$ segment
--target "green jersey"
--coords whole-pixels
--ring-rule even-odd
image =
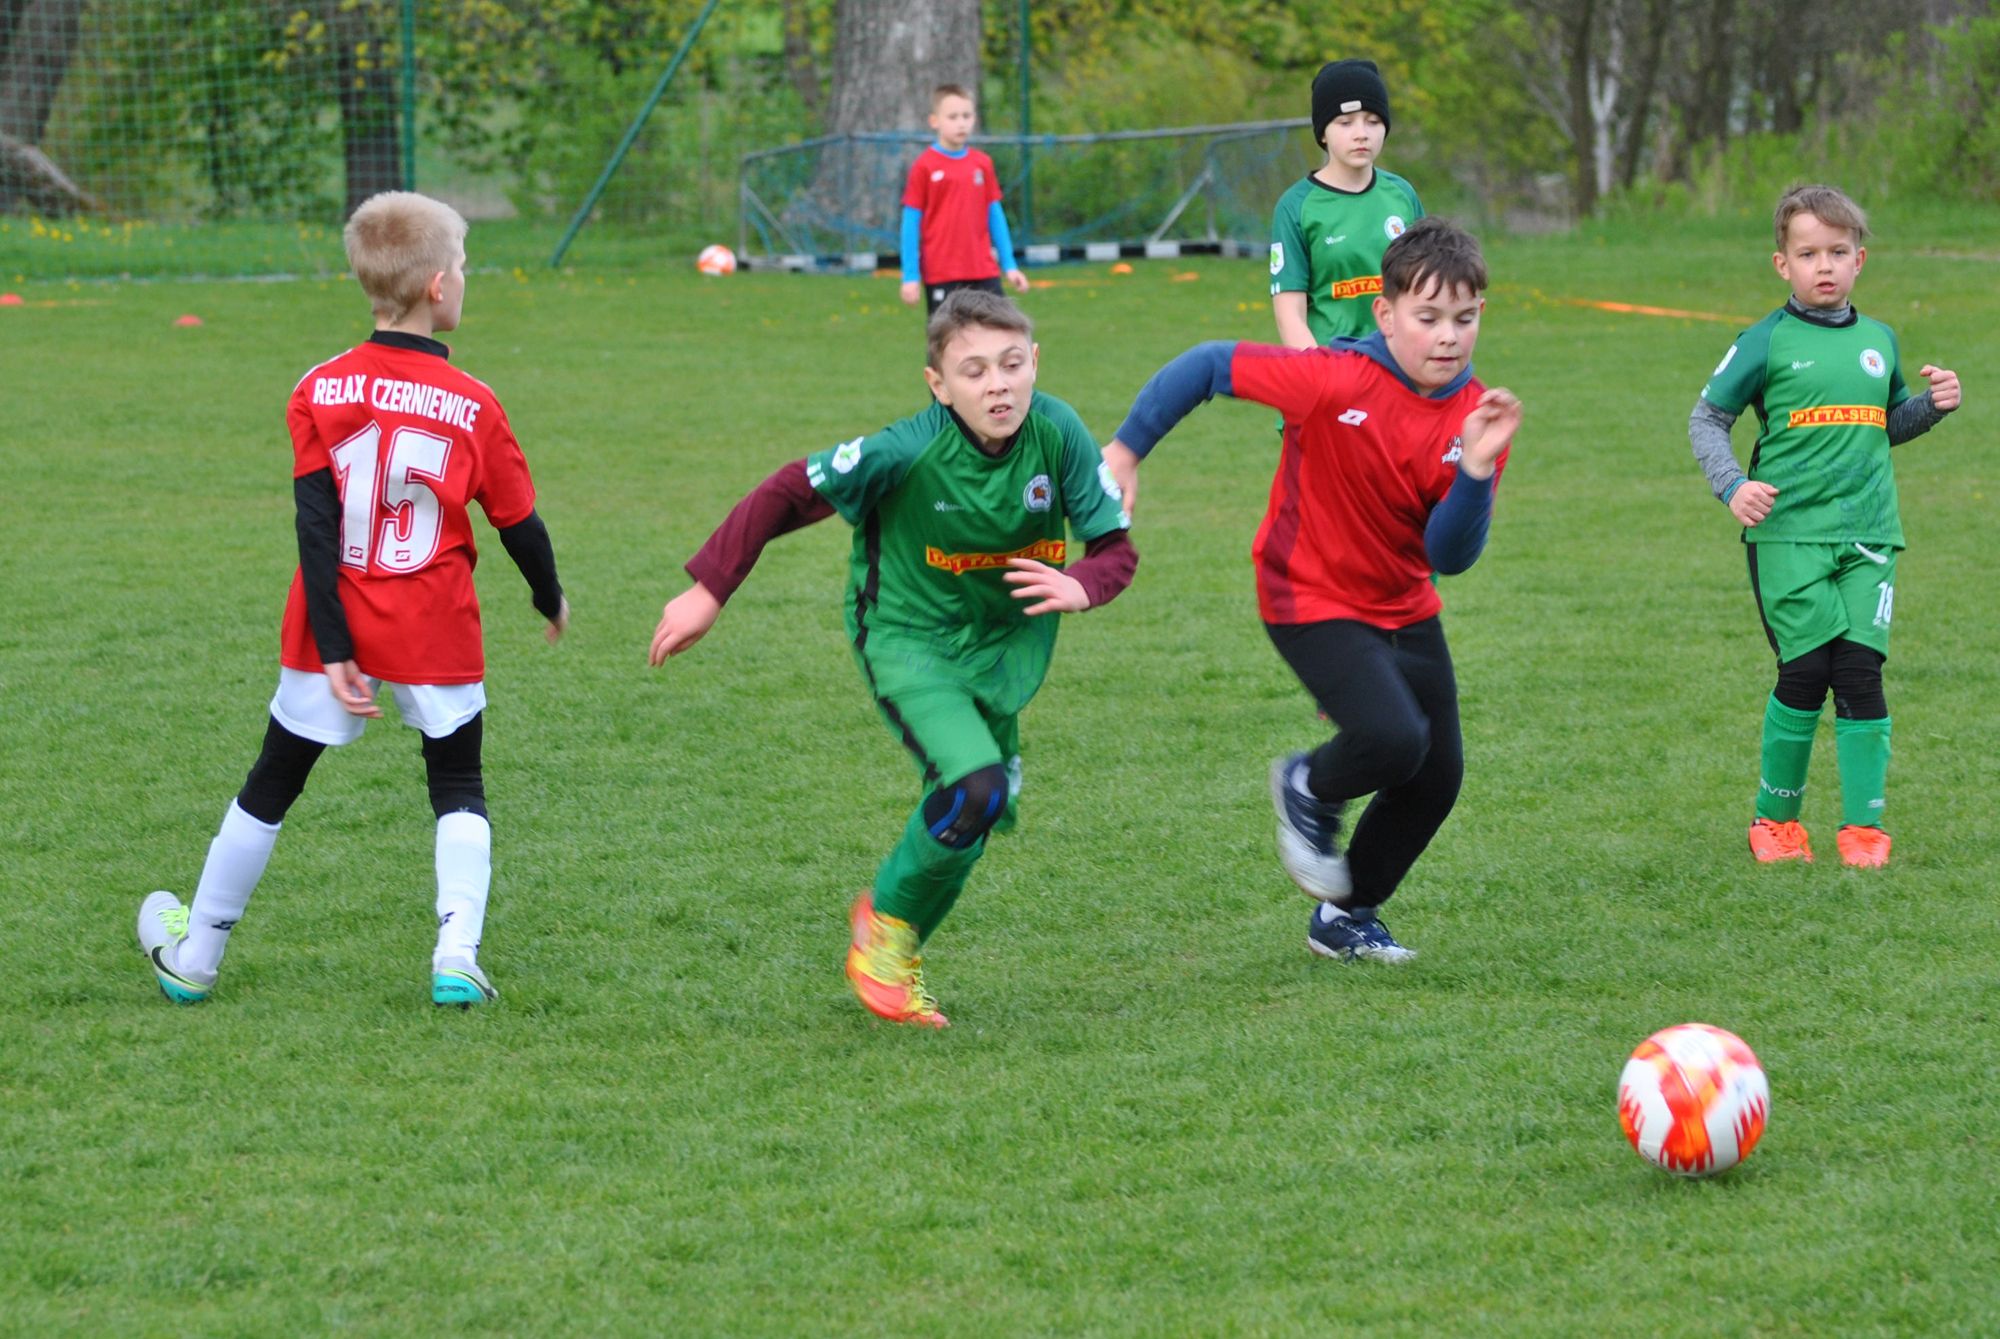
[[[1358,192],[1339,190],[1308,175],[1285,192],[1274,210],[1270,259],[1271,293],[1302,292],[1308,294],[1307,323],[1313,335],[1322,344],[1338,336],[1362,337],[1376,330],[1371,301],[1382,292],[1381,260],[1385,247],[1425,213],[1411,184],[1401,177],[1377,168],[1368,187]]]
[[[953,413],[938,404],[869,435],[812,454],[805,460],[809,482],[855,528],[846,605],[848,631],[858,644],[879,634],[947,659],[981,654],[1024,638],[1052,648],[1057,616],[1027,617],[1003,577],[1010,557],[1027,557],[1058,567],[1073,557],[1065,527],[1086,542],[1128,527],[1118,491],[1093,439],[1069,404],[1037,391],[1005,454],[990,457],[965,435]]]
[[[1904,545],[1887,428],[1888,412],[1912,395],[1900,373],[1897,338],[1887,325],[1855,312],[1847,323],[1828,326],[1782,307],[1739,336],[1712,375],[1701,397],[1731,415],[1754,407],[1760,426],[1747,475],[1779,490],[1769,517],[1744,532],[1745,542],[1858,543],[1900,548]]]

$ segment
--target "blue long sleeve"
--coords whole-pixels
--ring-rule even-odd
[[[1474,478],[1460,469],[1445,497],[1431,515],[1425,529],[1426,554],[1434,570],[1446,576],[1461,573],[1474,564],[1483,551],[1489,528],[1497,473],[1483,480]]]
[[[902,281],[908,283],[921,283],[919,250],[922,210],[914,206],[904,206],[901,219],[900,238]]]
[[[1211,341],[1193,347],[1163,366],[1143,387],[1117,434],[1116,438],[1142,458],[1188,413],[1217,394],[1233,397],[1231,362],[1236,345],[1235,341]]]
[[[989,232],[1002,272],[1018,269],[1013,251],[1010,233],[1004,212],[999,201],[989,203],[988,220]]]

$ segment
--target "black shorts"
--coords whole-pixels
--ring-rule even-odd
[[[951,293],[962,290],[977,290],[1004,297],[1005,293],[1000,277],[982,279],[946,281],[941,283],[924,285],[927,317],[935,313],[936,309]]]

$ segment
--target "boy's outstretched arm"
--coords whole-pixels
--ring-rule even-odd
[[[1143,387],[1113,439],[1102,451],[1106,466],[1121,489],[1126,512],[1131,515],[1136,503],[1139,462],[1194,408],[1219,394],[1234,395],[1230,365],[1238,344],[1231,341],[1212,341],[1193,347],[1163,366]]]
[[[765,545],[772,539],[834,514],[834,508],[809,483],[804,460],[782,466],[740,502],[685,567],[695,584],[665,605],[649,649],[649,663],[656,666],[696,643],[712,627],[722,607],[752,570]]]

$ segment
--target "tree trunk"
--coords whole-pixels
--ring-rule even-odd
[[[39,143],[79,37],[83,0],[15,0],[6,7],[13,21],[0,45],[0,133],[32,146]]]
[[[1645,30],[1637,75],[1637,85],[1633,93],[1619,175],[1622,185],[1628,189],[1635,183],[1656,90],[1667,34],[1672,18],[1671,0],[1647,0],[1645,12]]]
[[[1591,69],[1595,7],[1594,0],[1586,0],[1566,16],[1564,38],[1569,110],[1574,155],[1573,204],[1578,218],[1587,218],[1594,213],[1598,198],[1596,167],[1594,158]]]
[[[926,130],[932,89],[942,83],[960,84],[978,99],[982,27],[979,0],[837,0],[826,132],[834,135]],[[894,248],[904,175],[919,146],[859,145],[830,147],[821,157],[814,196],[817,204],[839,221],[837,243],[841,249]]]
[[[371,6],[344,0],[326,0],[324,13],[333,45],[344,152],[345,178],[345,216],[374,194],[402,187],[399,129],[399,102],[389,58],[390,46]]]
[[[783,56],[787,77],[797,92],[808,118],[816,121],[821,113],[822,99],[819,69],[814,59],[810,34],[810,16],[802,0],[784,0],[782,20],[784,25]]]

